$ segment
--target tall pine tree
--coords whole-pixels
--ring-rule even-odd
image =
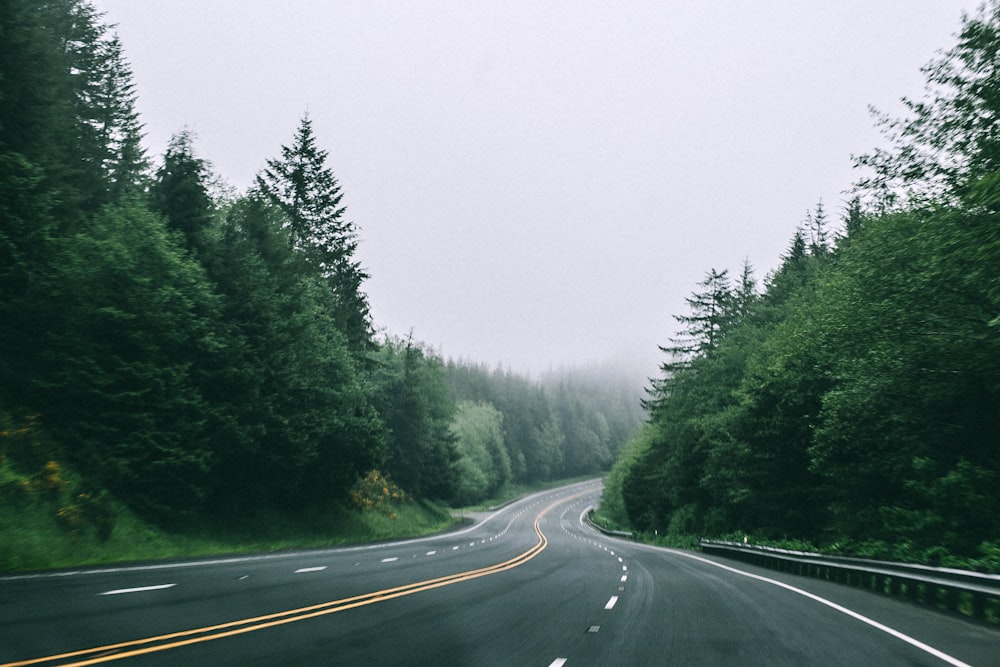
[[[343,195],[336,177],[327,165],[328,153],[317,146],[310,117],[306,114],[302,119],[291,146],[283,146],[281,158],[269,160],[264,171],[256,177],[257,186],[267,199],[280,208],[288,218],[287,225],[295,248],[317,267],[336,296],[335,319],[356,355],[370,348],[372,335],[368,300],[361,287],[368,275],[354,257],[358,243],[356,226],[345,218],[345,208],[341,203]]]

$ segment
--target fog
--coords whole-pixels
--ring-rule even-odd
[[[652,376],[677,325],[671,315],[685,312],[684,300],[711,267],[737,270],[748,258],[760,279],[778,263],[796,228],[819,201],[837,218],[856,175],[850,158],[880,143],[868,105],[899,114],[901,96],[919,97],[924,80],[919,67],[953,43],[961,15],[977,6],[972,0],[842,0],[836,3],[772,2],[372,2],[230,0],[150,2],[99,0],[94,3],[117,28],[134,71],[149,150],[157,160],[172,133],[186,128],[197,134],[195,148],[236,190],[246,189],[268,158],[276,157],[307,111],[342,187],[349,217],[360,227],[359,258],[372,276],[366,285],[376,326],[394,335],[412,334],[444,355],[539,375],[552,368],[612,364]]]

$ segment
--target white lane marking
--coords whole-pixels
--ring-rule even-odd
[[[567,662],[567,658],[557,658],[547,667],[562,667]]]
[[[83,570],[70,570],[29,574],[0,576],[0,582],[7,581],[48,578],[74,577],[88,575],[104,575],[113,573],[213,566],[291,558],[307,555],[312,556],[322,553],[346,553],[375,550],[441,539],[439,534],[424,537],[407,539],[388,543],[369,544],[351,547],[341,547],[308,552],[300,551],[292,551],[273,554],[242,556],[226,558],[135,566],[106,567]],[[491,511],[488,516],[476,524],[449,534],[450,535],[463,535],[473,532],[489,522],[502,516],[512,507],[519,506],[532,498],[551,493],[547,491],[540,491],[534,494],[519,499],[510,506]],[[571,490],[592,484],[594,479],[569,485]],[[514,516],[520,516],[527,510],[523,507]],[[566,493],[552,494],[560,497]],[[537,502],[530,506],[536,506]]]
[[[299,573],[305,573],[322,571],[328,568],[326,566],[319,566],[315,567],[310,567],[297,569],[294,573],[298,574]]]
[[[141,587],[123,589],[119,589],[103,592],[98,595],[115,595],[166,589],[176,586],[173,582],[169,584],[154,585]]]
[[[434,550],[430,550],[432,551],[428,551],[425,555],[427,556],[431,556],[436,554],[437,552]]]
[[[623,559],[620,557],[618,557],[618,561],[621,562],[623,562]]]
[[[453,545],[452,550],[457,550],[461,547],[459,546],[454,546]]]
[[[621,580],[621,582],[626,582],[627,580],[627,575],[622,575]]]
[[[622,567],[622,571],[627,571],[627,565],[623,565]]]
[[[611,610],[616,604],[619,598],[618,596],[611,596],[611,597],[604,607],[605,610]]]
[[[379,562],[385,563],[398,561],[398,557],[389,557],[388,558],[384,558]]]
[[[673,550],[669,552],[729,571],[738,575],[757,580],[777,586],[815,601],[882,631],[943,661],[956,667],[971,667],[971,665],[926,644],[916,639],[854,611],[814,594],[779,581],[726,566],[704,558]]]

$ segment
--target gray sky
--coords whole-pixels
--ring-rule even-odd
[[[171,134],[186,127],[197,133],[196,150],[240,191],[292,135],[306,110],[342,188],[349,216],[361,230],[359,257],[372,276],[366,286],[376,326],[401,336],[410,331],[443,354],[537,375],[549,369],[617,360],[656,376],[659,351],[677,329],[672,314],[685,312],[684,300],[712,266],[736,272],[748,257],[760,279],[776,266],[795,229],[820,199],[836,218],[855,175],[849,159],[881,142],[866,106],[899,112],[898,98],[922,94],[921,66],[953,43],[962,12],[975,10],[978,0],[692,1],[609,2],[573,1],[436,2],[288,0],[94,0],[117,27],[135,75],[150,153],[159,159]]]

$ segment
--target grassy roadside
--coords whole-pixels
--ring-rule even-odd
[[[273,511],[265,511],[252,516],[195,519],[176,529],[169,530],[145,522],[114,501],[105,501],[104,511],[113,518],[110,528],[100,526],[77,509],[80,504],[57,498],[42,497],[23,499],[0,506],[0,572],[34,571],[130,562],[242,553],[261,553],[292,549],[344,545],[431,534],[457,524],[447,509],[427,502],[411,502],[396,507],[394,520],[383,513],[336,506],[295,515]]]
[[[72,474],[64,470],[32,479],[30,484],[17,477],[18,493],[9,492],[14,481],[10,469],[0,463],[0,479],[7,473],[8,493],[0,494],[0,573],[34,571],[133,562],[235,554],[264,553],[293,549],[337,546],[428,535],[457,526],[466,513],[487,511],[526,494],[592,478],[591,476],[527,486],[510,486],[495,497],[474,506],[451,509],[426,501],[411,501],[393,506],[392,517],[385,511],[363,511],[352,507],[334,506],[295,514],[266,510],[247,515],[192,519],[176,529],[167,529],[145,522],[115,500],[102,495],[95,499],[80,491]]]

